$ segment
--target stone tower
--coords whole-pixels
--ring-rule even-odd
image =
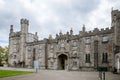
[[[21,22],[21,36],[20,34],[21,38],[20,42],[21,44],[20,45],[20,49],[21,59],[19,60],[24,61],[25,61],[25,49],[26,35],[28,34],[28,30],[29,22],[27,19],[21,19],[20,24]]]
[[[111,20],[112,18],[111,22],[112,21],[111,25],[112,25],[113,28],[114,26],[114,31],[115,37],[114,35],[115,44],[116,46],[120,46],[120,11],[116,10],[112,10],[111,15]]]

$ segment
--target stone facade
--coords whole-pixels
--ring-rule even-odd
[[[38,60],[40,64],[40,69],[47,69],[60,70],[64,69],[69,70],[97,70],[99,66],[103,66],[109,68],[107,69],[112,70],[114,67],[115,55],[114,54],[114,50],[113,50],[116,45],[119,46],[120,46],[120,19],[120,11],[116,10],[113,10],[111,14],[112,21],[112,25],[110,29],[109,28],[98,30],[100,29],[96,28],[92,31],[87,32],[85,28],[85,25],[83,25],[82,30],[76,35],[73,34],[73,30],[72,29],[65,34],[64,35],[61,31],[58,35],[57,33],[55,38],[52,38],[52,35],[49,36],[49,38],[44,38],[46,39],[40,40],[38,39],[37,32],[34,34],[28,32],[29,21],[25,19],[21,19],[21,31],[17,32],[14,32],[13,27],[13,25],[11,25],[11,27],[9,37],[9,62],[10,66],[16,66],[19,64],[23,66],[24,67],[32,68],[34,60]]]

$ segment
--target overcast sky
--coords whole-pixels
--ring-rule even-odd
[[[61,29],[62,33],[65,33],[71,29],[71,27],[72,27],[74,34],[78,34],[81,29],[83,24],[85,24],[87,31],[92,30],[96,27],[100,29],[101,28],[111,27],[111,9],[113,6],[113,9],[120,9],[120,0],[0,0],[0,45],[3,46],[8,45],[9,41],[8,39],[9,37],[9,31],[11,23],[13,26],[14,24],[14,31],[19,31],[20,29],[20,20],[21,18],[25,18],[29,20],[29,32],[33,33],[38,32],[39,39],[48,38],[49,34],[52,34],[54,38],[56,34],[60,32]]]

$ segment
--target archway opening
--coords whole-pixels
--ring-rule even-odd
[[[61,70],[65,70],[67,66],[67,56],[63,54],[62,54],[58,56],[58,69]]]

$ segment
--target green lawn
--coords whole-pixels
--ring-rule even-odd
[[[33,72],[24,71],[20,71],[8,70],[0,70],[0,78],[4,77],[13,76],[25,74],[29,74]]]

